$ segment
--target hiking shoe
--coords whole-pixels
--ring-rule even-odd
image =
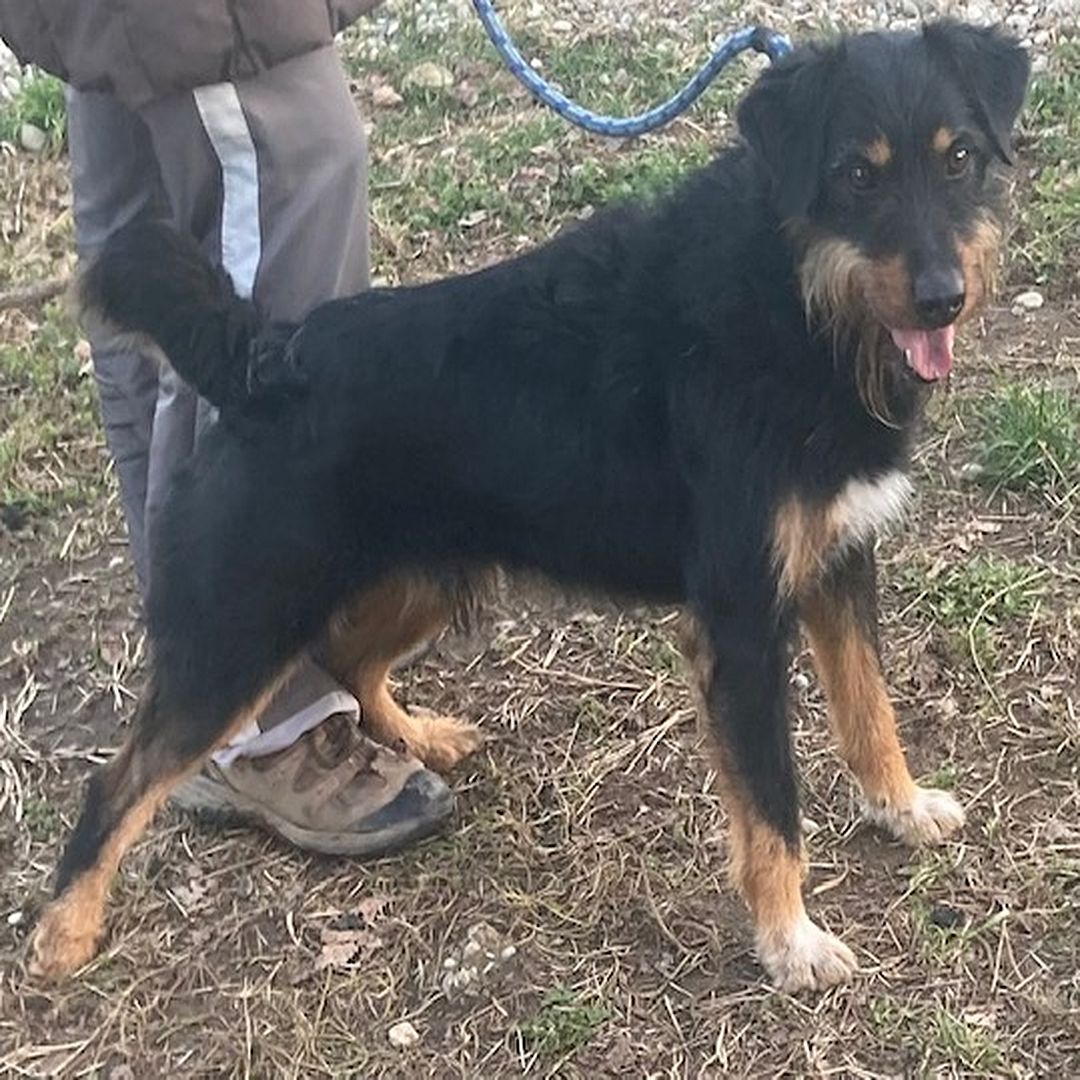
[[[225,766],[209,760],[201,772],[176,790],[172,803],[197,814],[256,823],[304,850],[333,855],[373,856],[390,852],[433,832],[452,812],[455,800],[445,781],[412,756],[391,749],[364,736],[352,716],[337,712],[285,750],[259,757],[237,757]]]

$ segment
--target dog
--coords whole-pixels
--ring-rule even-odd
[[[775,986],[788,991],[819,989],[851,979],[857,962],[845,944],[809,919],[801,894],[800,814],[788,719],[787,666],[798,626],[806,629],[839,749],[859,786],[869,819],[907,844],[938,842],[964,822],[952,795],[916,785],[905,761],[878,656],[874,538],[910,498],[909,452],[929,390],[951,373],[955,328],[974,313],[992,288],[1005,213],[1011,132],[1024,99],[1030,66],[1023,48],[999,30],[940,20],[910,32],[862,33],[802,47],[762,72],[737,109],[741,138],[658,202],[609,207],[524,255],[476,272],[410,288],[378,289],[321,305],[297,325],[272,325],[183,239],[160,225],[135,225],[118,234],[80,280],[83,306],[114,327],[151,339],[221,415],[176,483],[155,541],[147,615],[152,664],[128,743],[92,780],[32,940],[31,969],[48,977],[69,974],[93,957],[103,933],[106,890],[122,856],[172,789],[268,699],[300,653],[315,648],[358,696],[369,731],[444,771],[477,746],[477,729],[454,718],[410,716],[393,701],[385,679],[394,659],[441,629],[492,568],[540,573],[556,584],[682,607],[684,648],[713,765],[729,810],[731,878],[750,908],[758,957]]]

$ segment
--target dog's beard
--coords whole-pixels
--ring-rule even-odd
[[[799,271],[799,282],[803,303],[811,326],[827,337],[836,363],[854,363],[853,377],[860,399],[870,415],[886,426],[899,427],[892,402],[895,365],[904,350],[888,327],[873,311],[867,297],[868,260],[848,241],[837,238],[814,239],[803,242]]]

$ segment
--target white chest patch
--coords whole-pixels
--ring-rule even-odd
[[[841,545],[857,544],[867,540],[902,516],[913,494],[913,485],[905,473],[895,469],[872,480],[855,479],[849,480],[829,509],[829,518]]]

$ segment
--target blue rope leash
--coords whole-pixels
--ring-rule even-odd
[[[613,117],[598,114],[569,99],[539,75],[521,55],[494,10],[492,0],[472,0],[473,5],[490,39],[509,70],[533,95],[568,121],[594,134],[623,138],[637,136],[659,128],[687,109],[700,95],[726,65],[739,53],[751,48],[775,61],[790,51],[792,46],[786,37],[765,27],[750,27],[733,33],[719,43],[711,57],[693,76],[684,88],[664,103],[632,117]]]

